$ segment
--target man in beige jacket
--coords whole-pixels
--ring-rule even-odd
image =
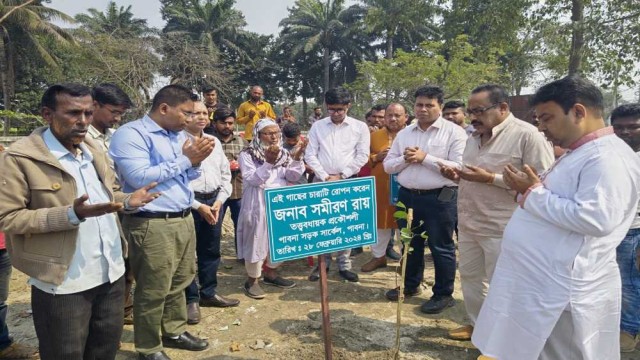
[[[46,90],[42,98],[42,117],[50,126],[37,129],[29,136],[16,142],[0,158],[0,226],[7,236],[7,245],[14,266],[30,277],[33,316],[42,359],[114,359],[117,351],[122,330],[124,293],[124,257],[126,253],[121,228],[115,213],[125,208],[132,210],[160,196],[147,192],[156,185],[151,184],[130,194],[123,194],[115,183],[115,176],[104,153],[94,141],[86,136],[92,117],[94,107],[90,89],[80,84],[57,84]]]

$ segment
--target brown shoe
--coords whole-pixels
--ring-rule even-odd
[[[497,359],[483,355],[481,355],[476,359],[479,360],[497,360]]]
[[[38,358],[36,354],[37,354],[39,349],[13,342],[8,346],[0,351],[0,359],[34,359]]]
[[[464,341],[469,341],[471,338],[473,331],[473,326],[469,325],[467,325],[452,330],[448,332],[448,337],[453,340]]]
[[[373,258],[362,266],[361,269],[362,272],[372,272],[377,269],[387,267],[387,260],[385,256],[378,258]]]
[[[634,351],[638,342],[638,338],[637,336],[635,337],[628,333],[621,330],[620,335],[620,352],[626,353]]]
[[[200,298],[200,306],[205,307],[218,307],[222,308],[239,306],[240,300],[230,298],[226,298],[216,293],[213,297],[209,298]]]
[[[199,323],[201,319],[200,308],[198,302],[192,302],[188,304],[187,305],[187,311],[188,315],[187,324],[192,325],[198,324]]]

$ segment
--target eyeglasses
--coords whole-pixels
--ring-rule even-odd
[[[280,136],[281,132],[282,131],[273,131],[271,132],[258,132],[262,135],[267,136]]]
[[[347,108],[341,108],[339,109],[327,109],[327,112],[330,113],[343,113],[347,111]]]
[[[476,116],[480,115],[487,111],[500,105],[500,104],[496,103],[498,104],[494,104],[487,107],[471,109],[467,109],[467,113],[472,114]]]
[[[179,110],[184,116],[188,117],[192,117],[194,114],[194,113],[189,111]]]

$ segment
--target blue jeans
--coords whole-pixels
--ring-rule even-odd
[[[6,348],[12,343],[12,339],[10,337],[8,327],[6,323],[7,309],[6,301],[8,297],[9,285],[11,276],[12,268],[11,262],[7,250],[3,249],[0,252],[0,350]]]
[[[199,291],[195,278],[189,286],[185,289],[186,301],[190,303],[199,301],[200,297],[207,298],[211,298],[216,294],[217,282],[217,273],[221,258],[220,247],[222,224],[222,218],[220,215],[218,221],[215,225],[208,224],[198,211],[192,210],[196,235],[196,246],[198,277],[200,287]],[[216,199],[203,200],[197,199],[204,205],[212,206]]]
[[[432,288],[433,295],[437,297],[453,295],[456,265],[455,245],[453,239],[453,234],[457,218],[457,190],[453,190],[455,195],[449,201],[440,201],[437,193],[416,195],[401,187],[399,191],[399,200],[408,208],[413,208],[413,220],[412,225],[414,236],[409,244],[413,250],[408,254],[405,282],[405,288],[412,291],[418,288],[423,280],[425,264],[424,257],[425,245],[428,245],[433,257],[435,272],[435,282]],[[398,227],[402,228],[406,226],[406,219],[397,219]],[[426,241],[419,235],[424,231],[429,236]]]
[[[233,222],[234,226],[234,241],[236,253],[237,255],[237,226],[241,205],[241,198],[236,199],[228,199],[223,205],[220,214],[220,219],[224,219],[228,207],[231,212],[231,218]]]
[[[621,329],[621,330],[634,336],[640,332],[640,272],[638,269],[636,254],[640,247],[640,229],[631,229],[617,248],[617,261],[620,269],[622,288]]]

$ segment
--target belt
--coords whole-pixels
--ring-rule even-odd
[[[131,216],[145,218],[185,218],[191,214],[191,209],[186,209],[176,212],[157,212],[141,211],[134,213],[130,214]]]
[[[215,191],[207,193],[202,192],[198,192],[194,191],[195,198],[199,200],[208,200],[216,198],[220,191],[220,187],[215,190]]]
[[[401,190],[402,189],[411,193],[411,194],[418,195],[420,195],[439,194],[443,188],[430,189],[426,190],[418,189],[412,189],[406,188],[401,186]],[[457,187],[449,187],[452,189],[457,190]]]

